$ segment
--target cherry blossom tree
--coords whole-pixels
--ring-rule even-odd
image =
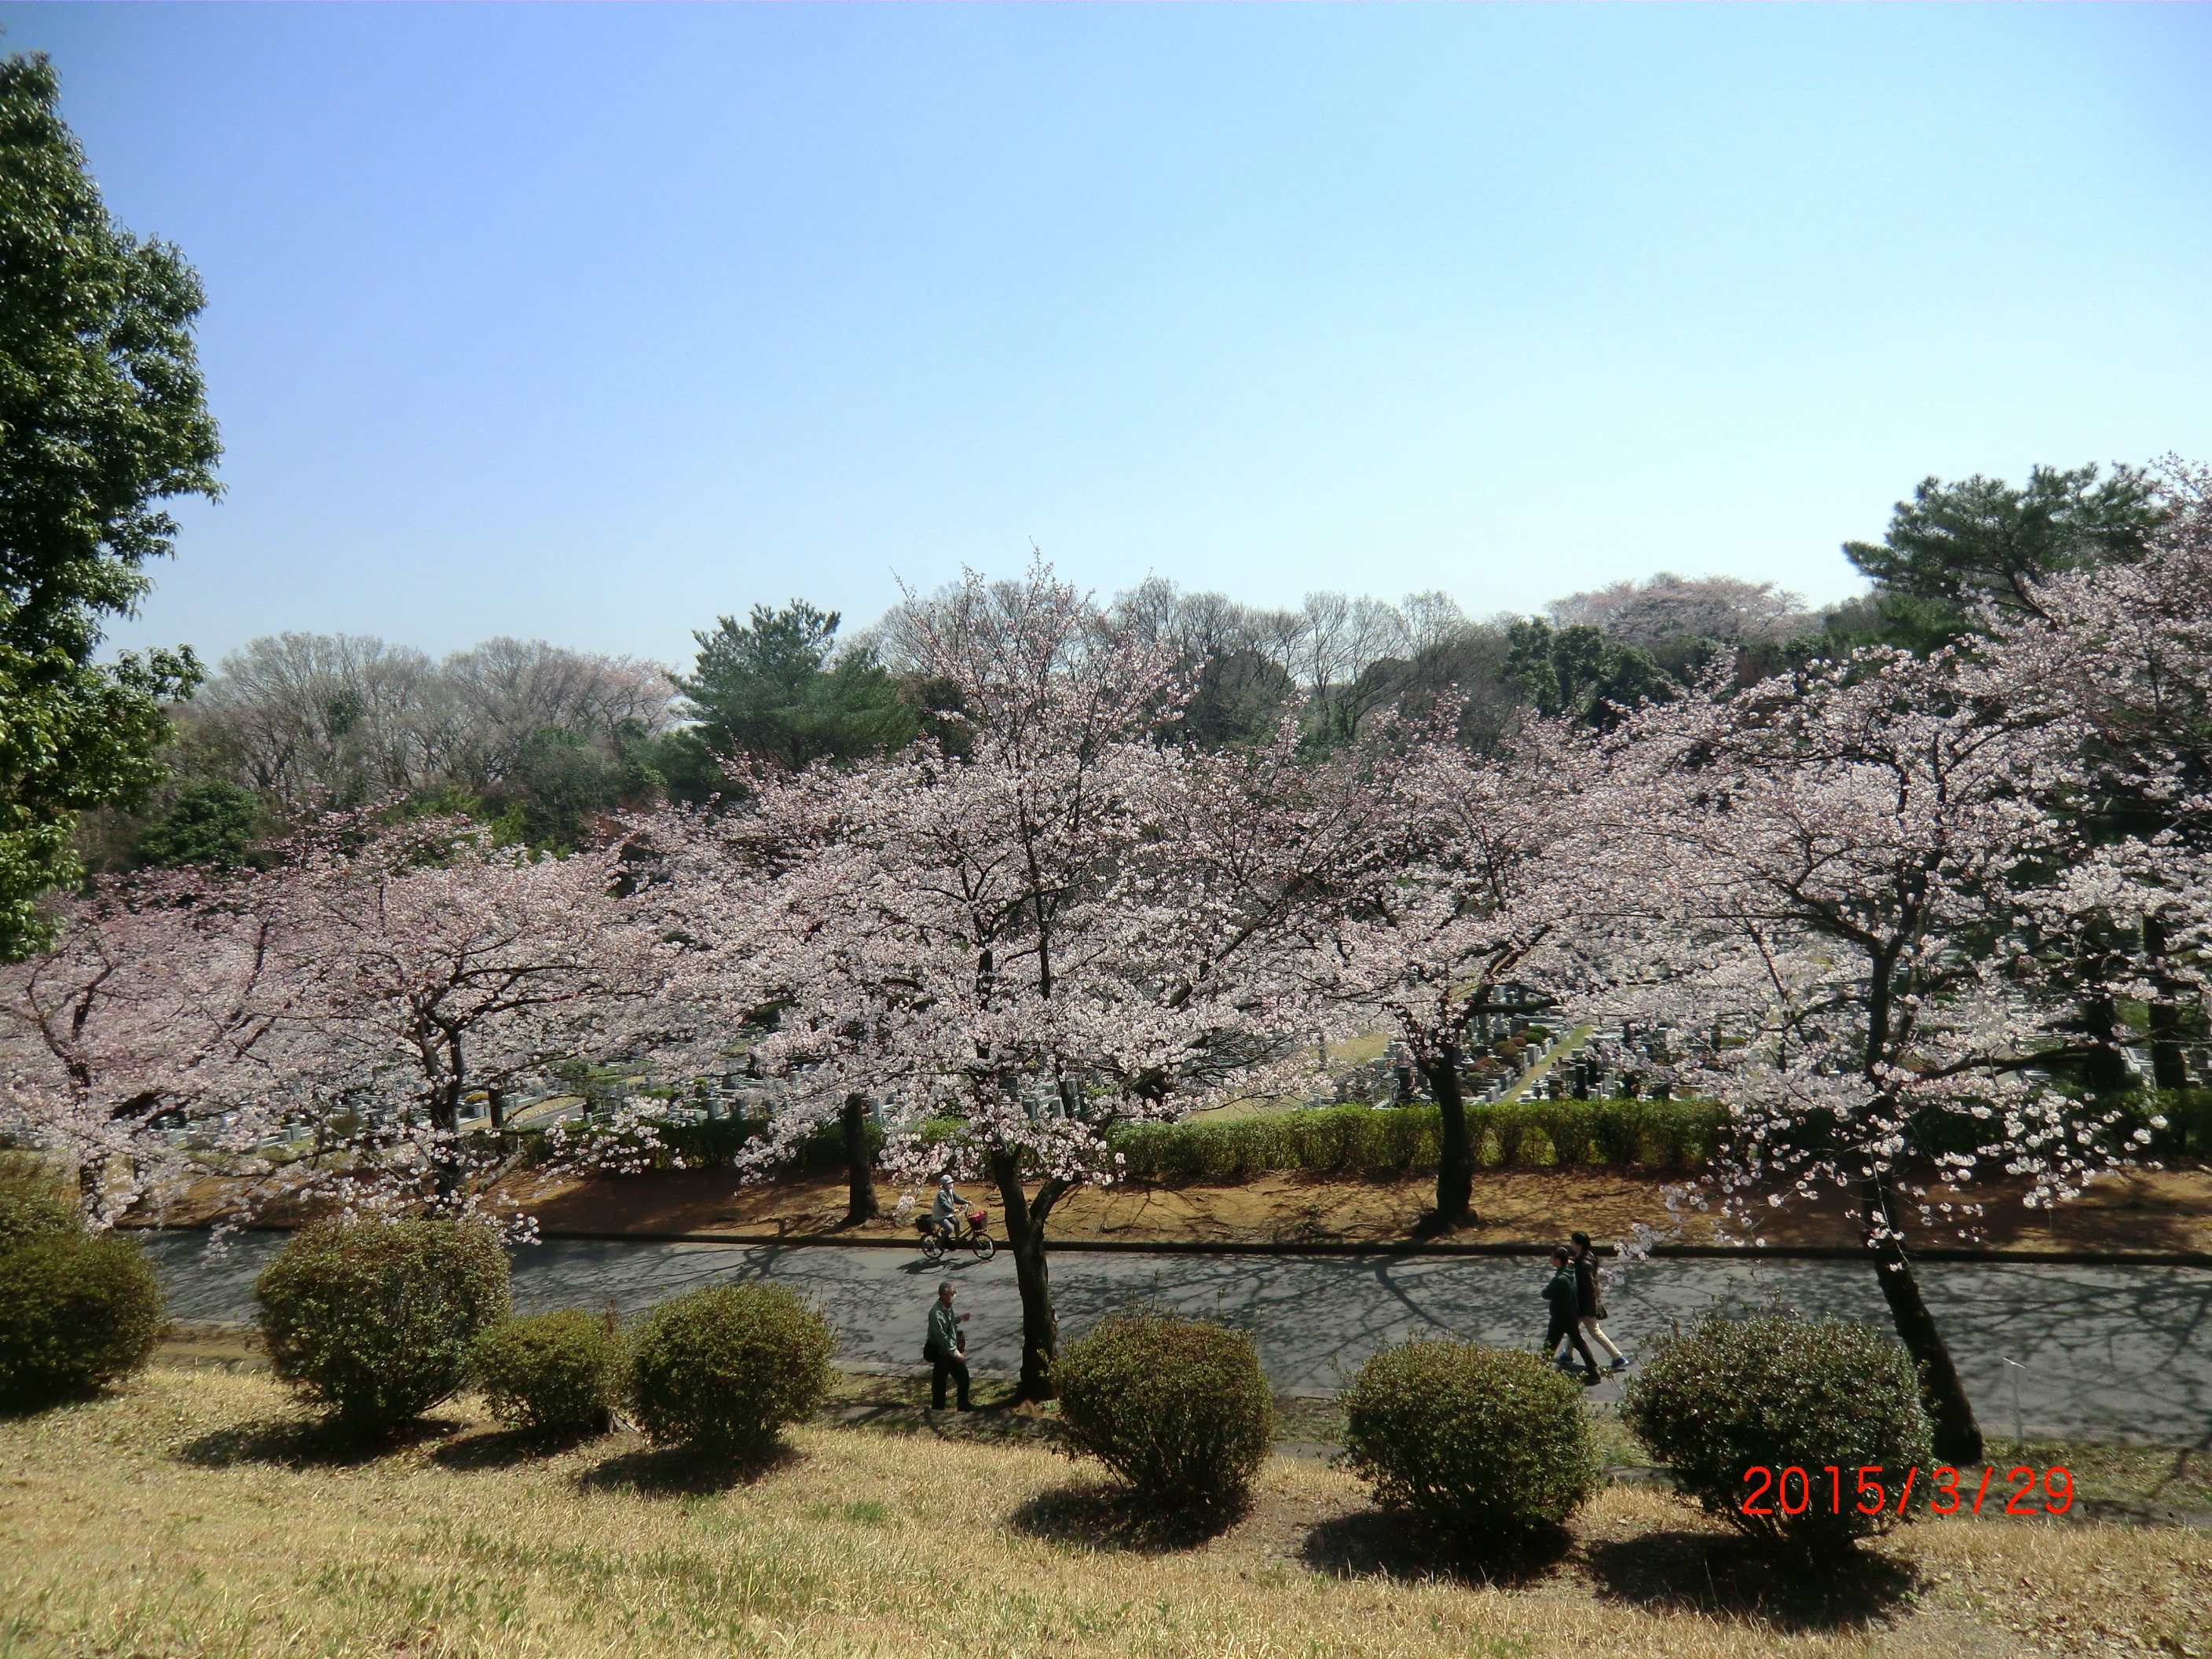
[[[1958,1462],[1979,1455],[1979,1428],[1905,1249],[1907,1208],[1931,1224],[1971,1220],[1929,1194],[1928,1172],[1963,1185],[1991,1166],[2028,1179],[2031,1206],[2062,1200],[2128,1157],[2111,1103],[2069,1098],[2051,1075],[2081,1045],[2065,1029],[2062,936],[2114,904],[2131,877],[2123,860],[2094,858],[2051,803],[2079,787],[2082,724],[2065,698],[2007,682],[1966,656],[1872,651],[1727,696],[1709,685],[1674,704],[1644,708],[1608,743],[1608,787],[1587,797],[1591,846],[1623,862],[1615,892],[1645,894],[1644,911],[1672,942],[1667,970],[1623,993],[1684,1035],[1675,1074],[1728,1103],[1734,1135],[1716,1180],[1726,1210],[1747,1220],[1753,1206],[1837,1194],[1856,1212],[1899,1334],[1919,1365],[1943,1456]]]
[[[331,817],[291,844],[287,860],[262,880],[283,958],[282,1064],[292,1091],[352,1120],[348,1176],[330,1185],[350,1203],[430,1203],[440,1207],[472,1209],[502,1162],[460,1131],[465,1101],[483,1092],[493,1127],[501,1125],[502,1094],[556,1066],[647,1043],[664,955],[641,911],[616,896],[623,874],[615,853],[553,858],[494,845],[481,827],[464,818],[435,817],[386,825],[365,814]],[[595,1149],[612,1155],[653,1139],[647,1113]]]
[[[281,1001],[270,918],[238,901],[237,891],[187,870],[100,884],[87,896],[58,905],[57,937],[48,952],[0,969],[0,1132],[73,1167],[88,1223],[106,1227],[137,1206],[165,1204],[192,1182],[220,1170],[239,1176],[258,1169],[255,1153],[273,1127],[268,1097]]]
[[[2068,571],[2028,590],[2027,614],[2002,626],[1989,654],[1990,672],[2016,696],[2063,696],[2087,724],[2082,787],[2059,808],[2081,820],[2083,836],[2140,878],[2128,894],[2138,909],[2112,916],[2103,942],[2122,975],[2138,972],[2143,980],[2154,1081],[2163,1090],[2188,1085],[2182,1042],[2186,1006],[2203,998],[2207,937],[2212,927],[2212,471],[2169,459],[2160,494],[2168,509],[2140,561]]]
[[[1607,866],[1579,857],[1577,754],[1571,738],[1552,723],[1530,722],[1516,742],[1492,756],[1472,755],[1442,732],[1422,732],[1404,753],[1377,744],[1340,758],[1307,797],[1368,832],[1358,854],[1333,861],[1324,904],[1311,908],[1302,927],[1308,949],[1292,964],[1307,995],[1361,1029],[1382,1023],[1406,1044],[1438,1103],[1441,1132],[1435,1206],[1424,1228],[1439,1231],[1474,1223],[1470,1197],[1477,1152],[1469,1132],[1461,1074],[1473,1028],[1508,1005],[1550,1008],[1590,995],[1606,953],[1589,951],[1589,931],[1613,911],[1596,890]],[[1350,811],[1334,800],[1347,793],[1368,804]]]
[[[650,1040],[661,949],[634,907],[614,896],[617,872],[610,857],[537,858],[489,844],[480,827],[454,818],[390,824],[361,813],[329,819],[279,850],[270,869],[220,878],[186,870],[113,884],[70,908],[56,949],[0,975],[7,1127],[76,1165],[89,1213],[104,1223],[209,1178],[221,1181],[231,1223],[278,1198],[352,1210],[479,1209],[488,1183],[513,1162],[496,1138],[462,1133],[463,1103],[484,1091],[496,1127],[500,1091],[562,1062]],[[650,1113],[559,1143],[556,1164],[624,1166],[656,1143]]]
[[[1225,1094],[1285,1047],[1289,1006],[1261,947],[1297,896],[1297,881],[1251,851],[1252,823],[1224,810],[1238,786],[1218,774],[1196,785],[1205,758],[1157,739],[1182,696],[1171,649],[1133,638],[1040,563],[1018,585],[975,578],[900,617],[901,646],[948,704],[931,722],[936,734],[896,756],[760,782],[747,810],[713,826],[671,824],[668,901],[694,950],[677,990],[727,1007],[779,1004],[781,1023],[753,1051],[791,1090],[757,1159],[778,1158],[859,1095],[884,1103],[887,1167],[919,1182],[944,1170],[983,1175],[998,1189],[1024,1306],[1022,1397],[1048,1398],[1057,1335],[1046,1253],[1049,1217],[1070,1192],[1117,1176],[1109,1135],[1118,1124],[1170,1119]]]

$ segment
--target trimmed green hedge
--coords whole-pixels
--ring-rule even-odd
[[[1379,1108],[1352,1104],[1283,1110],[1232,1121],[1126,1126],[1110,1135],[1130,1177],[1170,1183],[1241,1180],[1271,1170],[1399,1170],[1432,1167],[1438,1159],[1439,1113],[1434,1103]],[[1481,1164],[1526,1168],[1597,1164],[1681,1171],[1709,1160],[1728,1118],[1722,1105],[1710,1100],[1544,1100],[1468,1104],[1466,1109]],[[2212,1090],[2196,1090],[2143,1099],[2126,1107],[2128,1127],[2145,1127],[2154,1112],[2168,1120],[2142,1153],[2148,1157],[2212,1156]],[[761,1119],[726,1118],[663,1128],[666,1150],[647,1160],[651,1167],[725,1168],[768,1127]],[[1990,1130],[1974,1120],[1950,1113],[1925,1123],[1917,1139],[1926,1151],[1970,1151]],[[805,1142],[793,1164],[810,1171],[836,1171],[846,1167],[842,1125],[832,1121]],[[542,1155],[544,1131],[510,1132],[527,1156]],[[880,1129],[869,1127],[872,1153],[880,1146]]]
[[[725,1117],[684,1124],[662,1125],[659,1132],[660,1146],[640,1160],[642,1167],[658,1170],[674,1169],[679,1159],[685,1169],[727,1168],[744,1148],[768,1131],[763,1119]],[[817,1172],[842,1171],[847,1166],[842,1121],[832,1121],[806,1139],[791,1166]],[[496,1137],[502,1144],[514,1146],[526,1162],[540,1162],[549,1154],[550,1133],[544,1128],[499,1131]],[[872,1122],[867,1128],[872,1159],[881,1146],[881,1129]]]
[[[1364,1364],[1339,1397],[1345,1416],[1345,1462],[1386,1506],[1410,1509],[1432,1525],[1474,1536],[1510,1540],[1564,1523],[1595,1492],[1600,1471],[1581,1388],[1538,1353],[1499,1350],[1455,1340],[1419,1340],[1379,1351]]]
[[[136,1240],[111,1235],[90,1237],[73,1229],[31,1236],[0,1252],[0,1407],[33,1405],[127,1375],[144,1364],[155,1346],[163,1322],[161,1291]]]
[[[631,1394],[640,1427],[655,1445],[689,1443],[714,1455],[758,1455],[773,1445],[783,1427],[811,1419],[829,1390],[836,1333],[817,1310],[782,1286],[757,1284],[714,1285],[662,1302],[650,1310],[638,1328],[631,1352]]]
[[[347,1431],[367,1435],[393,1431],[464,1386],[476,1339],[508,1316],[509,1267],[506,1251],[491,1229],[470,1221],[410,1219],[317,1223],[296,1231],[255,1284],[260,1324],[275,1374],[327,1408]]]
[[[1115,1133],[1112,1141],[1131,1177],[1170,1182],[1243,1179],[1268,1170],[1404,1170],[1434,1165],[1438,1160],[1440,1109],[1430,1104],[1384,1108],[1356,1105],[1286,1110],[1228,1121],[1132,1126]],[[1725,1112],[1714,1103],[1698,1101],[1543,1100],[1468,1105],[1468,1119],[1482,1164],[1508,1167],[1599,1164],[1677,1169],[1692,1166],[1710,1156]]]
[[[1109,1317],[1060,1352],[1052,1367],[1063,1420],[1073,1440],[1154,1504],[1212,1512],[1240,1508],[1272,1445],[1275,1425],[1273,1397],[1250,1335],[1215,1322],[1183,1318],[1149,1308]]]
[[[1891,1504],[1856,1482],[1868,1471],[1895,1492],[1905,1470],[1917,1467],[1932,1480],[1935,1462],[1912,1361],[1895,1339],[1860,1322],[1779,1310],[1738,1320],[1708,1313],[1694,1328],[1659,1339],[1626,1386],[1620,1420],[1710,1514],[1770,1548],[1808,1560],[1834,1561],[1836,1552],[1903,1520],[1902,1498]],[[1785,1469],[1802,1471],[1796,1493],[1782,1484]],[[1823,1488],[1820,1475],[1831,1466],[1842,1472]]]

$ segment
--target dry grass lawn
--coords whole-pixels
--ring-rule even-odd
[[[1818,1585],[1763,1577],[1681,1502],[1646,1490],[1610,1489],[1578,1521],[1565,1552],[1506,1571],[1427,1555],[1415,1534],[1368,1509],[1356,1484],[1319,1462],[1274,1459],[1250,1515],[1213,1539],[1154,1545],[1087,1468],[1034,1445],[961,1443],[825,1426],[801,1431],[782,1464],[739,1479],[619,1437],[543,1455],[455,1410],[419,1442],[371,1457],[325,1447],[266,1375],[160,1365],[119,1393],[38,1416],[0,1419],[0,1655],[684,1655],[1083,1656],[1589,1656],[2212,1654],[2212,1534],[2062,1522],[1928,1522]]]

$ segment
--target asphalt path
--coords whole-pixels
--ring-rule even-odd
[[[2018,1413],[2029,1434],[2212,1444],[2212,1269],[2036,1264],[1923,1263],[1920,1279],[1988,1431],[2009,1436]],[[1505,1346],[1534,1346],[1543,1333],[1545,1264],[1533,1258],[1069,1254],[1054,1256],[1050,1267],[1063,1336],[1079,1335],[1107,1313],[1143,1298],[1251,1330],[1270,1379],[1285,1394],[1329,1393],[1376,1348],[1415,1334],[1442,1332]],[[955,1284],[978,1375],[1010,1374],[1018,1364],[1019,1303],[1009,1257],[931,1268],[916,1255],[889,1249],[552,1240],[514,1251],[514,1295],[518,1311],[612,1305],[626,1316],[702,1285],[760,1279],[784,1285],[814,1301],[839,1328],[841,1363],[865,1370],[918,1368],[927,1309],[940,1278]],[[1855,1261],[1666,1259],[1626,1270],[1607,1291],[1607,1331],[1632,1355],[1651,1337],[1712,1307],[1748,1311],[1773,1303],[1891,1327],[1872,1268]],[[245,1234],[210,1254],[203,1234],[154,1235],[148,1243],[175,1319],[195,1321],[250,1320],[252,1278],[283,1242],[280,1235]],[[1609,1380],[1594,1395],[1612,1399],[1620,1385]]]

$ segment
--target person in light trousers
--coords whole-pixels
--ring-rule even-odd
[[[1579,1326],[1583,1332],[1597,1342],[1611,1357],[1607,1370],[1615,1373],[1629,1368],[1629,1360],[1606,1334],[1599,1322],[1606,1315],[1597,1265],[1597,1256],[1589,1234],[1577,1231],[1571,1235],[1577,1290]]]

